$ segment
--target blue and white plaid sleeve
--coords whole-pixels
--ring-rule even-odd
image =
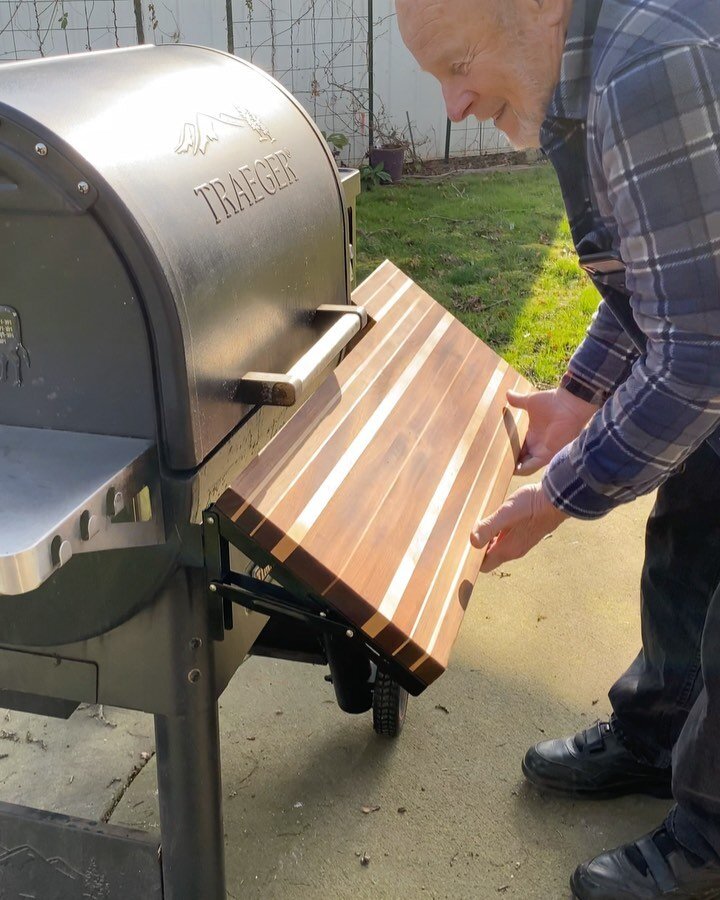
[[[607,400],[627,378],[638,352],[631,340],[607,306],[602,300],[593,318],[585,338],[574,354],[560,385],[575,395],[601,407]]]
[[[575,517],[594,518],[657,487],[720,423],[720,99],[720,49],[711,43],[667,48],[624,69],[607,85],[598,108],[597,129],[604,187],[618,230],[634,316],[648,339],[647,353],[635,361],[626,380],[619,385],[580,437],[556,456],[545,475],[544,486],[553,503]]]

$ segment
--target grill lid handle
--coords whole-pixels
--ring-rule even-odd
[[[249,372],[240,380],[236,398],[246,404],[286,407],[292,407],[299,401],[309,384],[344,351],[352,339],[366,327],[368,320],[367,311],[362,307],[347,305],[322,305],[316,312],[323,315],[341,315],[304,356],[300,358],[286,374],[257,372]]]

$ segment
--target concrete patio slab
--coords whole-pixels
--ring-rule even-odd
[[[573,731],[608,714],[607,687],[632,659],[639,646],[637,585],[642,556],[643,526],[651,501],[647,498],[596,523],[569,522],[528,557],[480,579],[448,672],[420,698],[411,699],[405,731],[395,743],[374,736],[369,716],[348,717],[337,709],[323,669],[253,658],[241,668],[220,702],[229,898],[410,897],[545,900],[568,897],[567,878],[577,863],[660,822],[669,803],[635,797],[609,802],[565,801],[542,796],[523,783],[519,762],[530,743]],[[78,712],[67,724],[12,713],[0,728],[17,732],[21,740],[0,741],[0,789],[0,800],[16,800],[143,827],[157,827],[157,799],[154,762],[146,759],[153,743],[150,717],[105,709],[114,729],[91,717],[93,709]],[[45,741],[47,750],[23,742],[26,730]]]

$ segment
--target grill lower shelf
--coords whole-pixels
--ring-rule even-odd
[[[283,575],[332,608],[361,631],[377,649],[427,686],[445,670],[484,555],[470,546],[469,533],[477,517],[502,502],[527,428],[526,414],[506,408],[506,390],[529,390],[531,385],[390,262],[386,262],[353,294],[353,301],[367,309],[372,323],[336,370],[222,496],[213,509],[243,535],[243,550],[263,562],[272,557],[274,573],[282,583]]]

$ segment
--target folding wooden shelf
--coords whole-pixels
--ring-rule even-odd
[[[529,390],[531,385],[390,262],[386,262],[352,295],[355,303],[367,309],[371,322],[351,351],[317,391],[222,496],[215,509],[235,523],[250,545],[271,556],[277,567],[359,629],[375,647],[427,685],[445,670],[484,555],[470,546],[469,535],[475,520],[502,502],[526,431],[526,414],[506,407],[506,390]]]

